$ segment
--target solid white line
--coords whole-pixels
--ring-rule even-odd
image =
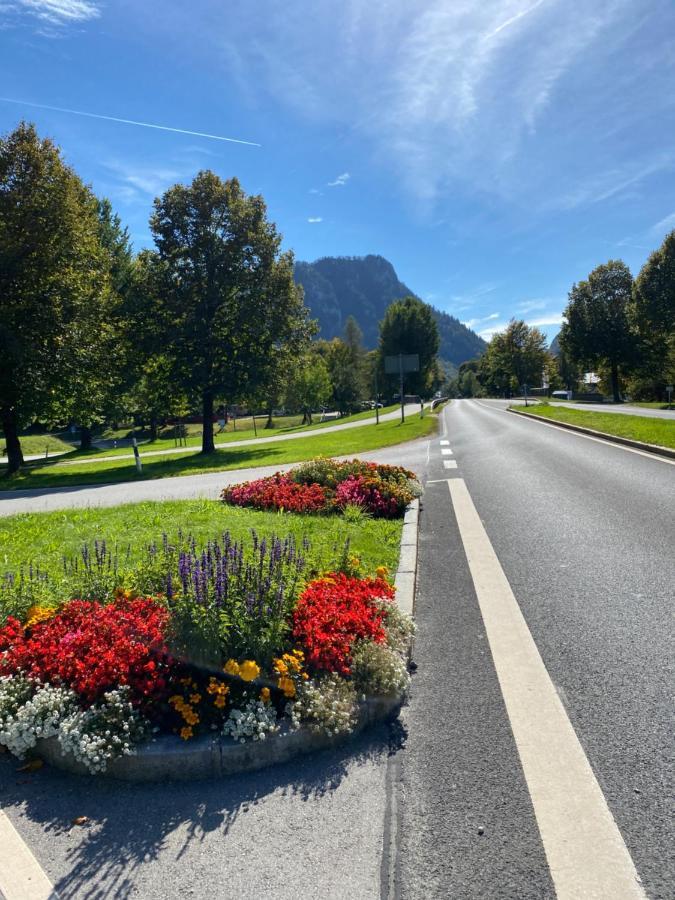
[[[441,448],[441,454],[444,456],[453,455],[453,451],[449,448]]]
[[[517,417],[521,420],[525,420],[537,423],[544,426],[555,429],[558,433],[563,432],[573,436],[600,443],[604,445],[636,454],[655,461],[675,465],[675,460],[670,458],[600,438],[567,429],[562,428],[552,423],[527,415]],[[503,408],[489,405],[477,399],[475,403],[487,409],[504,412],[508,414],[508,410]]]
[[[527,784],[558,900],[642,900],[646,897],[633,862],[581,745],[552,682],[482,523],[463,479],[448,479],[448,485],[502,693]]]
[[[455,469],[457,468],[457,464],[456,460],[444,460],[444,467],[447,469]]]
[[[440,443],[441,446],[447,446],[449,443],[449,441],[444,439],[441,439],[439,443]]]
[[[4,812],[0,811],[0,894],[7,900],[58,900],[58,895],[41,867]]]

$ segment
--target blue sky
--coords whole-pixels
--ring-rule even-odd
[[[675,223],[675,3],[670,0],[351,0],[340,1],[252,0],[0,0],[0,132],[26,117],[61,145],[68,160],[97,193],[109,196],[139,248],[151,242],[147,224],[153,198],[176,181],[189,181],[200,168],[212,168],[223,177],[238,176],[246,191],[262,193],[288,247],[306,261],[325,255],[383,254],[413,291],[488,336],[515,315],[555,335],[570,286],[607,258],[623,258],[635,273]],[[12,103],[7,98],[252,142],[255,146],[142,127]]]

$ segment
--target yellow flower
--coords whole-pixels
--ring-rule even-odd
[[[28,609],[25,627],[29,628],[43,621],[45,621],[53,617],[56,612],[56,608],[34,605]]]
[[[290,698],[294,697],[296,693],[296,689],[294,681],[289,677],[286,676],[279,678],[277,687],[282,690],[286,698]]]
[[[248,682],[256,679],[260,675],[261,669],[254,660],[244,660],[239,667],[239,675],[241,679]]]
[[[222,709],[226,704],[226,697],[224,693],[219,693],[214,699],[214,704],[217,708]]]
[[[271,693],[269,687],[263,687],[260,694],[260,699],[267,704],[270,700],[270,695]]]
[[[387,566],[382,565],[376,568],[376,573],[379,578],[384,578],[389,574],[389,570]]]
[[[202,698],[200,694],[196,693],[190,695],[189,699],[191,703],[196,705],[199,704]]]
[[[350,568],[357,569],[360,567],[360,559],[354,556],[351,556],[348,561]]]
[[[240,674],[240,667],[236,660],[230,658],[224,666],[224,672],[230,675],[236,676]]]
[[[279,658],[274,660],[274,669],[280,676],[288,674],[288,667],[286,663],[283,658]]]
[[[179,706],[183,704],[184,700],[180,695],[174,695],[169,698],[168,702],[172,705]]]
[[[193,737],[194,733],[192,727],[185,726],[180,730],[180,735],[183,740],[187,740]]]
[[[293,654],[301,661],[304,660],[304,652],[298,649],[294,649],[296,650],[293,650]]]

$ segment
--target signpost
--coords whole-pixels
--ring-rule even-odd
[[[674,386],[672,384],[666,386],[666,390],[668,394],[668,409],[670,410],[672,407],[671,403]]]
[[[142,466],[139,453],[137,442],[135,437],[132,437],[132,442],[135,460],[136,469],[139,474],[142,474]]]
[[[401,422],[403,424],[405,420],[404,407],[404,373],[415,372],[419,371],[419,354],[399,354],[397,355],[385,356],[384,361],[386,374],[399,374],[400,384]]]

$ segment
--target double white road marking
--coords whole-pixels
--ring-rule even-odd
[[[4,812],[0,811],[0,895],[7,900],[58,900],[58,896],[43,870]]]
[[[501,689],[557,896],[561,900],[642,900],[646,897],[634,865],[588,760],[553,684],[462,478],[447,479],[447,482]]]

